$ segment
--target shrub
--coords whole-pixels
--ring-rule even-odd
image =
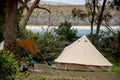
[[[112,33],[111,35],[109,31],[105,32],[101,32],[99,38],[99,43],[97,45],[98,50],[102,53],[103,53],[104,56],[108,58],[108,60],[109,60],[115,64],[116,64],[120,65],[120,31],[118,30],[116,34],[112,35]]]
[[[13,75],[15,75],[18,71],[19,70],[17,64],[15,62],[13,54],[9,51],[7,50],[1,50],[0,53],[0,80],[13,80],[14,79]]]
[[[55,33],[60,37],[60,41],[66,41],[71,42],[75,41],[78,37],[77,34],[77,30],[73,29],[71,29],[72,27],[72,23],[67,21],[63,21],[65,22],[59,24],[58,27],[58,29],[55,29]]]

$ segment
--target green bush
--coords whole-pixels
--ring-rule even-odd
[[[13,76],[19,71],[18,67],[14,59],[14,56],[13,55],[10,51],[6,50],[1,50],[0,53],[0,80],[12,80],[15,78]]]
[[[103,54],[107,59],[108,57],[108,61],[109,59],[112,63],[120,65],[120,31],[118,30],[116,34],[113,35],[109,32],[111,31],[102,32],[100,33],[99,38],[99,43],[97,43],[97,48],[102,54],[103,52]]]
[[[63,21],[65,22],[59,24],[58,27],[58,29],[55,29],[55,33],[60,37],[60,41],[65,41],[72,42],[76,40],[77,38],[78,40],[77,31],[76,29],[71,29],[72,27],[72,23],[67,21]]]
[[[41,62],[42,61],[43,63],[42,56],[44,56],[44,58],[50,61],[52,61],[56,58],[56,54],[57,56],[59,52],[60,53],[62,49],[63,43],[60,41],[59,40],[55,35],[54,36],[52,32],[46,32],[48,33],[40,34],[39,33],[38,38],[36,37],[35,39],[35,35],[33,38],[37,46],[40,51],[36,54],[37,56],[32,57],[36,60]]]

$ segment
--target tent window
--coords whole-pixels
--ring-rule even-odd
[[[88,42],[86,39],[85,42]]]

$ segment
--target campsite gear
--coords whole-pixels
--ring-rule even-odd
[[[112,64],[96,49],[86,36],[85,34],[84,36],[83,36],[71,44],[66,47],[65,48],[61,54],[55,61],[57,65],[57,69],[73,70],[89,71],[110,71],[111,69]]]
[[[21,61],[20,62],[19,60],[18,65],[20,69],[20,72],[23,72],[28,71],[28,66],[24,63]]]
[[[33,41],[34,40],[23,40],[17,39],[16,42],[17,46],[23,47],[24,48],[28,51],[35,54],[36,53],[37,55],[38,51],[40,54],[40,56],[36,55],[37,57],[38,57],[44,62],[48,65],[50,64],[45,60],[47,60],[44,55],[43,55],[41,51],[38,50],[38,49]],[[3,40],[0,44],[0,50],[4,49],[4,42]],[[29,53],[24,52],[22,54],[28,55],[31,59],[33,58],[28,54]],[[20,53],[19,55],[21,55]]]
[[[26,54],[29,58],[30,57],[31,60],[32,58],[30,55],[30,53],[29,55],[27,51],[26,53],[27,50],[28,51],[35,54],[36,53],[39,51],[35,44],[32,40],[18,40],[20,39],[16,40],[16,42],[17,46],[24,47],[22,48],[26,49],[25,53],[24,51],[20,54],[18,56],[22,54],[24,54],[24,58]],[[28,66],[23,66],[23,65],[19,60],[18,64],[21,72],[29,71],[28,70]],[[4,49],[4,42],[3,40],[1,44],[0,42],[0,50]],[[32,59],[31,63],[31,66],[34,68],[34,62]],[[34,70],[34,69],[33,69],[33,70]]]
[[[32,40],[16,40],[17,46],[19,46],[23,47],[28,51],[32,53],[35,53],[39,52],[39,51],[35,44]],[[1,44],[0,42],[0,49],[1,51],[4,47],[4,42],[3,40]]]
[[[35,63],[33,59],[30,59],[29,63],[30,61],[30,64],[34,64]]]
[[[32,53],[37,53],[38,51],[38,50],[35,44],[32,40],[17,40],[17,46],[20,46],[25,48],[26,50],[31,52]]]
[[[33,59],[30,59],[29,64],[30,72],[32,68],[34,72],[34,67],[35,63]]]
[[[24,68],[23,66],[23,71],[21,72],[24,72],[28,71],[28,67],[26,65]]]

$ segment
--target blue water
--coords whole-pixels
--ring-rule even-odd
[[[76,29],[77,31],[77,35],[79,36],[87,34],[90,34],[90,29]],[[30,29],[31,28],[27,29],[30,30],[35,33],[44,33],[46,30],[44,28],[44,30],[41,28],[34,29],[36,28],[34,28]],[[97,32],[95,31],[97,30],[93,29],[93,33]],[[100,30],[105,31],[107,29],[102,29]],[[50,29],[47,31],[51,31],[51,29]]]
[[[79,36],[87,34],[90,34],[90,29],[77,29],[77,35]],[[94,34],[96,30],[94,28],[93,32]]]

